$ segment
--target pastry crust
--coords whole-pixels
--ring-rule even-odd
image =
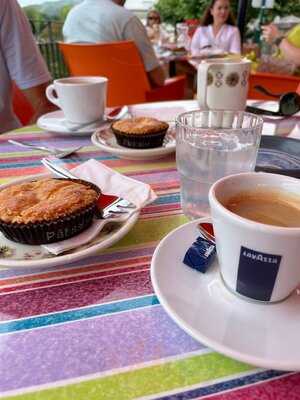
[[[166,122],[160,121],[154,118],[146,117],[138,117],[129,119],[116,121],[116,122],[112,124],[112,128],[118,131],[119,133],[134,134],[134,135],[141,134],[143,135],[157,133],[166,130],[170,126]]]
[[[72,181],[61,179],[53,179],[49,178],[36,181],[26,182],[10,186],[0,191],[0,219],[5,222],[23,224],[34,223],[42,221],[51,221],[71,214],[87,207],[96,202],[99,195],[93,188],[83,184]]]

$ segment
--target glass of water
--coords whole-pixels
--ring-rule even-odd
[[[176,159],[177,169],[180,175],[181,193],[181,204],[184,214],[193,219],[209,214],[208,193],[209,189],[214,182],[220,178],[229,175],[254,170],[259,146],[263,123],[263,119],[256,115],[241,111],[203,111],[197,110],[180,114],[176,119]]]

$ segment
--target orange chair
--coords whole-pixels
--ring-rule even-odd
[[[295,91],[300,83],[300,77],[293,76],[287,75],[280,75],[268,73],[257,72],[257,73],[250,73],[249,84],[248,99],[269,100],[274,100],[274,97],[268,96],[263,94],[254,89],[255,85],[260,85],[264,87],[271,92],[276,93],[282,93],[291,91]]]
[[[71,76],[104,76],[108,78],[108,93],[107,106],[115,106],[153,101],[175,100],[184,98],[185,83],[186,79],[184,75],[168,79],[164,86],[153,89],[151,89],[150,84],[139,53],[137,48],[133,41],[124,41],[120,42],[89,44],[78,43],[72,44],[60,42],[59,46]]]
[[[31,104],[27,99],[26,97],[18,87],[13,83],[13,108],[14,112],[20,121],[22,125],[26,125],[29,124],[32,119],[34,115],[34,110]]]

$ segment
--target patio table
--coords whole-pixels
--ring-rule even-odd
[[[92,145],[89,136],[70,136],[44,132],[35,125],[0,135],[0,184],[16,178],[46,172],[40,161],[44,153],[20,148],[7,142],[8,139],[19,139],[30,142],[35,141],[59,147],[81,145],[86,146],[77,154],[63,160],[68,168],[93,158],[126,175],[151,185],[158,195],[158,199],[152,204],[144,208],[137,223],[127,235],[113,246],[77,262],[44,269],[0,269],[0,398],[45,400],[56,399],[76,400],[109,399],[200,399],[221,400],[254,399],[283,400],[300,398],[300,373],[261,369],[229,358],[195,341],[173,322],[161,306],[151,286],[149,270],[152,255],[157,244],[170,231],[187,221],[180,208],[179,181],[173,154],[159,160],[137,161],[124,160],[101,151]],[[298,127],[299,118],[279,120],[280,128],[275,132],[300,138]],[[163,106],[191,109],[198,107],[195,101],[176,102],[149,104],[150,109],[163,111]]]

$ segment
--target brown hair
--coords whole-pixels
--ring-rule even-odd
[[[200,25],[202,26],[206,26],[212,24],[213,24],[213,17],[211,14],[211,10],[214,6],[217,1],[218,0],[211,0],[210,4],[207,7],[204,12],[204,14],[201,20]],[[231,25],[236,25],[235,19],[233,15],[231,9],[228,16],[228,17],[225,23]]]
[[[148,26],[148,20],[149,16],[153,14],[158,21],[158,24],[162,23],[161,22],[161,17],[159,12],[155,9],[150,9],[147,14],[147,19],[146,17],[147,21],[146,23]]]

